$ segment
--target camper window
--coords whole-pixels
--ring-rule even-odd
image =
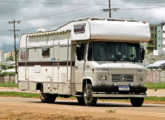
[[[76,47],[76,52],[77,60],[81,61],[82,60],[83,60],[86,46],[86,44],[82,43],[84,44],[78,44]]]
[[[45,57],[49,57],[50,55],[50,48],[48,47],[43,47],[42,50],[42,56]]]
[[[85,24],[77,24],[79,25],[74,25],[74,32],[75,34],[84,33],[85,31]]]
[[[21,49],[20,54],[21,61],[22,60],[27,60],[28,58],[28,50],[26,49]]]

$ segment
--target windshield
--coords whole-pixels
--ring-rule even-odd
[[[135,43],[130,43],[114,42],[92,42],[89,44],[88,53],[88,60],[91,61],[124,61],[141,62],[142,60],[140,46],[139,44]]]

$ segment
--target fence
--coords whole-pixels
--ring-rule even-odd
[[[161,70],[147,70],[147,77],[146,82],[153,83],[165,83],[165,71]]]
[[[15,83],[15,76],[0,76],[0,83]]]

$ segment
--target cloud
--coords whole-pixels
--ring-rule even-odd
[[[0,50],[3,49],[6,51],[7,50],[13,50],[13,47],[10,47],[14,45],[14,40],[13,36],[5,35],[7,36],[1,36],[0,39]],[[18,44],[18,39],[17,42]]]
[[[125,3],[135,4],[138,5],[136,4],[142,5],[147,4],[148,5],[161,4],[163,3],[164,5],[165,1],[163,0],[121,0]]]
[[[10,35],[6,36],[1,36],[1,42],[0,43],[2,44],[6,44],[6,43],[10,45],[12,45],[14,42],[13,38],[14,40],[13,36],[8,36]],[[6,41],[7,39],[7,43]]]
[[[159,4],[158,1],[152,0],[117,0],[112,2],[112,9],[113,7],[115,8],[119,8],[121,9],[115,12],[112,12],[112,16],[114,17],[121,18],[131,18],[140,20],[144,20],[152,24],[156,24],[160,23],[165,20],[165,14],[164,12],[165,8],[157,7],[159,8],[145,9],[151,7],[158,6],[158,4],[162,5],[164,4],[165,6],[165,1],[163,0],[159,0]]]
[[[23,21],[19,24],[16,25],[16,28],[21,30],[20,31],[16,33],[18,34],[35,32],[39,28],[44,28],[47,30],[53,30],[62,25],[72,20],[79,19],[79,18],[96,17],[104,17],[108,18],[108,13],[105,13],[101,10],[104,8],[108,8],[108,0],[53,0],[37,0],[33,1],[25,0],[16,0],[14,1],[27,2],[33,2],[31,3],[11,3],[3,2],[5,3],[0,2],[0,14],[1,18],[0,23],[0,48],[4,47],[9,48],[8,46],[12,46],[13,44],[13,33],[8,31],[9,30],[14,29],[12,25],[8,23],[9,20],[13,20],[14,18],[17,20],[24,20],[33,19],[28,21]],[[163,4],[165,5],[165,0],[159,0],[159,2],[155,0],[111,0],[111,4],[112,8],[121,8],[121,10],[115,11],[117,12],[112,11],[112,17],[117,18],[132,18],[137,19],[144,20],[150,23],[159,23],[165,20],[165,8],[149,9],[126,10],[123,9],[126,8],[135,8],[146,7],[154,5]],[[49,3],[56,3],[58,4],[40,4],[43,3]],[[97,4],[95,5],[84,5],[86,4]],[[76,4],[85,4],[83,5],[74,5]],[[5,21],[6,23],[2,23],[1,21]]]

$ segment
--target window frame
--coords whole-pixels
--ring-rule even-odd
[[[76,46],[76,57],[78,61],[86,60],[85,59],[86,55],[87,43],[80,43],[82,44],[77,44]],[[78,49],[77,45],[83,45],[84,49],[83,47],[83,51],[79,51],[82,53],[78,53],[77,49],[78,51]],[[78,58],[78,54],[82,54],[81,59]]]
[[[25,48],[21,49],[20,50],[20,58],[23,62],[24,61],[29,59],[29,50]]]
[[[85,31],[86,23],[82,23],[84,24],[76,24],[72,27],[74,27],[74,33],[76,34],[80,34],[85,33]]]

